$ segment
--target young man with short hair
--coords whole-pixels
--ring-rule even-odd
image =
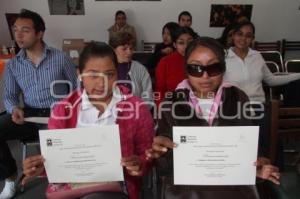
[[[15,57],[6,64],[4,76],[5,80],[4,103],[7,113],[0,116],[0,180],[5,180],[5,185],[0,195],[0,199],[7,199],[11,198],[15,195],[16,189],[17,170],[16,163],[12,156],[6,141],[16,139],[34,138],[38,136],[38,131],[41,127],[41,125],[25,122],[24,118],[28,116],[45,117],[49,117],[51,107],[59,100],[76,87],[77,83],[76,69],[70,58],[60,51],[46,45],[43,40],[43,36],[45,31],[45,24],[40,15],[34,12],[23,9],[18,16],[13,26],[13,30],[16,41],[21,50]],[[24,104],[24,108],[20,108],[19,98],[22,93]]]
[[[182,11],[179,15],[178,18],[178,22],[179,26],[184,27],[191,27],[192,23],[192,14],[191,16],[190,12],[186,11]]]

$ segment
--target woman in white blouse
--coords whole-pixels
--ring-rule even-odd
[[[250,101],[255,102],[260,102],[265,103],[265,94],[263,90],[262,83],[263,82],[270,86],[276,86],[286,84],[292,81],[300,79],[300,74],[292,74],[281,76],[276,76],[271,73],[259,51],[252,50],[250,47],[254,39],[255,32],[255,28],[252,23],[247,21],[236,25],[233,32],[233,46],[228,50],[228,54],[226,59],[226,63],[227,69],[224,78],[226,81],[238,87],[244,91],[249,97]]]
[[[260,144],[265,145],[267,150],[267,141],[269,129],[268,126],[269,121],[267,107],[265,104],[265,95],[262,84],[264,82],[270,86],[276,86],[286,84],[292,81],[300,79],[300,74],[292,74],[281,76],[276,76],[271,73],[262,56],[259,52],[250,48],[251,45],[254,39],[255,32],[255,28],[252,23],[247,21],[248,22],[243,22],[236,25],[233,31],[233,47],[229,48],[226,60],[226,65],[227,69],[224,76],[224,80],[243,90],[248,96],[254,109],[255,115],[258,118],[253,118],[253,122],[260,126]]]

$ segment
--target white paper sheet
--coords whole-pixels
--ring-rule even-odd
[[[30,122],[40,124],[48,124],[49,117],[28,117],[23,119],[25,120],[23,121]]]
[[[254,185],[256,177],[256,168],[254,164],[257,158],[258,139],[259,129],[257,126],[245,126],[241,127],[173,127],[173,141],[178,144],[178,147],[174,149],[174,184],[181,185]]]
[[[44,162],[49,182],[52,183],[65,183],[69,182],[74,183],[97,182],[119,181],[123,181],[124,179],[122,167],[120,164],[121,160],[121,152],[119,132],[119,127],[116,125],[111,125],[107,126],[69,129],[51,130],[43,130],[39,131],[40,137],[41,152],[46,162]]]

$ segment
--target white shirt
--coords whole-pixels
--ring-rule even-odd
[[[198,104],[200,107],[203,119],[204,119],[208,121],[212,106],[214,102],[214,98],[205,99],[201,98],[202,99],[198,98],[197,97],[198,103]]]
[[[79,111],[77,121],[77,126],[75,127],[84,127],[91,126],[96,125],[94,126],[107,125],[112,125],[116,123],[116,122],[118,111],[117,106],[116,108],[117,103],[121,101],[122,99],[120,91],[117,87],[112,98],[110,102],[107,106],[104,112],[102,113],[94,106],[92,104],[89,100],[85,89],[82,94],[82,102],[79,108]],[[102,105],[105,106],[105,104]]]
[[[296,74],[292,74],[281,76],[274,76],[266,65],[264,60],[259,51],[252,50],[250,47],[247,55],[244,60],[237,56],[233,50],[233,48],[228,49],[228,54],[226,58],[226,71],[224,75],[224,80],[229,83],[239,88],[245,92],[249,96],[250,101],[261,102],[265,102],[265,94],[262,85],[262,81],[263,81],[270,86],[274,86],[286,84],[290,82],[295,80],[300,79],[300,73]]]

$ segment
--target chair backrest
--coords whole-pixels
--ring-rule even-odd
[[[158,44],[158,42],[145,42],[143,39],[142,42],[142,48],[144,52],[149,52],[153,53],[155,49],[156,44]]]
[[[269,69],[272,73],[280,72],[280,69],[277,63],[273,61],[265,61],[265,62]]]
[[[151,58],[153,53],[145,51],[135,51],[133,54],[133,55],[132,59],[137,61],[144,65],[146,68],[150,68],[149,67],[148,65],[147,67],[149,59]]]
[[[278,51],[262,51],[260,52],[263,57],[265,60],[266,61],[270,61],[274,62],[278,65],[279,69],[280,72],[284,72],[283,63],[283,61],[281,53]]]
[[[288,72],[299,72],[300,74],[300,60],[287,60],[285,63],[285,70]]]
[[[282,54],[284,58],[285,55],[287,50],[288,51],[299,51],[300,49],[300,41],[288,41],[285,39],[283,39],[282,42]]]
[[[279,41],[271,42],[261,42],[255,41],[254,44],[254,49],[260,51],[277,51],[282,52],[282,46],[281,41],[277,40]]]
[[[271,87],[264,83],[263,82],[263,87],[265,94],[266,100],[268,101],[275,98],[275,99],[280,97],[278,96],[280,95],[276,89],[274,92],[274,88]],[[266,64],[269,69],[272,73],[276,73],[281,71],[280,70],[278,64],[272,61],[265,61]]]
[[[300,137],[300,107],[280,107],[280,102],[277,100],[271,100],[271,123],[270,144],[270,150],[269,152],[271,161],[274,163],[276,159],[277,152],[278,140],[283,138],[286,137]]]

